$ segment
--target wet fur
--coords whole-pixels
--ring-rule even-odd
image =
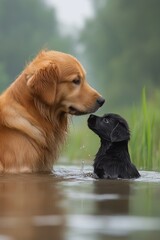
[[[68,129],[69,115],[80,115],[96,111],[101,106],[97,103],[97,99],[102,99],[100,95],[92,88],[86,82],[84,69],[77,59],[70,55],[64,53],[53,51],[42,51],[29,63],[18,77],[0,97],[0,172],[3,173],[7,172],[7,173],[52,171],[53,165],[59,154],[61,148],[65,141]],[[79,85],[74,84],[73,81],[76,77],[82,79]]]
[[[102,117],[96,116],[92,114],[88,120],[88,124],[91,129],[100,137],[101,141],[101,145],[98,151],[94,160],[94,172],[98,178],[106,178],[111,179],[122,178],[127,179],[140,177],[140,175],[136,168],[131,161],[130,156],[128,149],[128,142],[130,139],[130,134],[128,125],[126,121],[120,116],[116,114],[107,114]]]

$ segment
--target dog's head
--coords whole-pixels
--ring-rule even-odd
[[[88,124],[89,128],[97,134],[100,138],[108,141],[112,143],[116,142],[127,141],[130,139],[130,134],[129,127],[125,119],[118,115],[118,114],[108,113],[110,114],[105,114],[105,115],[101,117],[93,115],[90,115],[89,119],[88,120]]]
[[[95,112],[98,108],[102,106],[105,100],[101,96],[96,90],[95,90],[87,83],[84,69],[78,60],[72,56],[68,54],[63,53],[54,51],[43,51],[30,63],[25,72],[27,81],[27,85],[32,96],[38,99],[45,104],[52,106],[57,106],[60,112],[67,113],[74,115],[80,115]]]

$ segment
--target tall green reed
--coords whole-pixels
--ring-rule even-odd
[[[130,115],[129,120],[131,126],[132,134],[130,146],[130,150],[133,161],[141,168],[144,169],[152,170],[154,169],[158,170],[160,165],[156,155],[157,149],[159,143],[159,139],[156,140],[158,132],[156,130],[158,123],[159,113],[157,107],[152,103],[148,101],[147,100],[145,87],[142,92],[142,98],[141,107],[139,108],[135,108],[132,110],[132,114]]]

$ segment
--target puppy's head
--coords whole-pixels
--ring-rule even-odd
[[[112,143],[116,142],[127,141],[131,138],[130,137],[129,127],[125,119],[120,116],[116,114],[111,113],[109,114],[105,114],[105,115],[101,117],[93,115],[90,115],[89,119],[88,120],[88,124],[89,128],[97,134],[101,139],[106,140]]]
[[[44,51],[37,56],[29,65],[26,72],[27,85],[30,91],[34,97],[36,97],[45,104],[52,106],[52,105],[57,106],[60,112],[67,113],[74,115],[80,115],[95,112],[98,108],[102,106],[105,100],[101,96],[96,90],[95,90],[87,83],[84,69],[78,60],[72,56],[68,54],[63,53],[54,51]]]

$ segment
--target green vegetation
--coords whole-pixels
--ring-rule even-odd
[[[160,128],[160,115],[158,103],[160,102],[160,93],[156,91],[149,101],[146,98],[146,94],[145,89],[143,89],[142,96],[142,103],[140,107],[133,107],[129,109],[118,112],[126,118],[129,124],[131,132],[131,140],[129,144],[129,148],[132,160],[136,164],[138,168],[142,169],[153,170],[160,170],[160,162],[159,158],[160,154],[160,140],[159,136]],[[84,160],[89,164],[91,163],[99,147],[99,138],[93,133],[88,128],[86,123],[87,118],[83,119],[81,125],[77,123],[77,127],[72,127],[68,141],[64,152],[64,156],[67,156],[67,161],[77,163],[79,159]]]
[[[155,92],[155,96],[153,96],[152,100],[148,101],[147,102],[146,97],[145,90],[143,90],[142,97],[142,103],[141,107],[132,109],[131,111],[128,111],[128,118],[130,125],[132,135],[130,143],[130,150],[132,158],[135,163],[138,166],[143,169],[154,170],[160,170],[160,163],[159,159],[160,153],[160,140],[159,136],[160,126],[159,124],[160,120],[160,115],[158,103],[160,100],[160,94]]]

